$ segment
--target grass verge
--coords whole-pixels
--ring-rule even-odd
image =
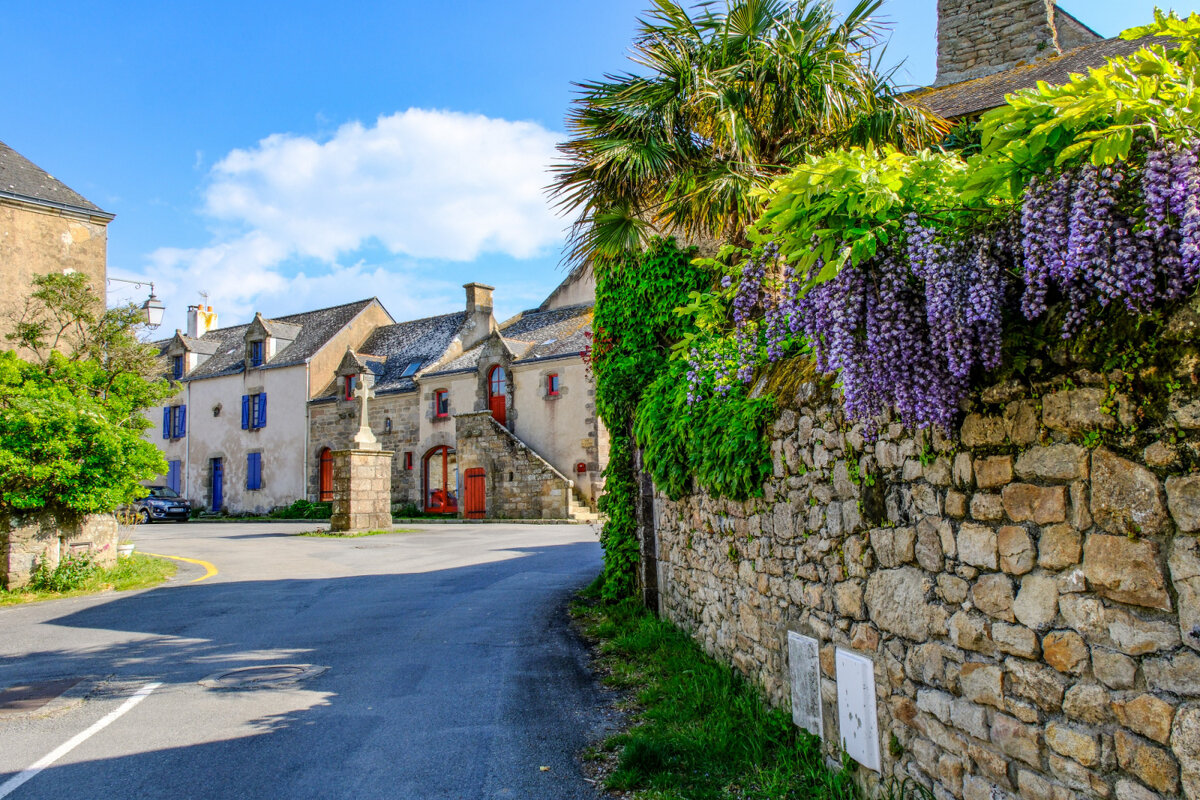
[[[412,533],[419,532],[415,529],[391,529],[387,530],[377,530],[340,534],[342,533],[335,533],[325,530],[318,530],[294,534],[298,536],[322,538],[343,539],[392,534]]]
[[[585,754],[585,759],[609,762],[604,779],[605,788],[648,800],[704,800],[720,798],[744,798],[748,800],[847,800],[860,796],[848,770],[833,772],[825,766],[820,740],[796,728],[785,711],[768,709],[758,691],[731,669],[709,658],[688,635],[629,601],[617,605],[601,603],[594,588],[584,592],[571,611],[585,636],[596,644],[598,670],[605,684],[626,693],[625,705],[630,712],[631,727]]]
[[[652,616],[637,603],[604,604],[600,599],[600,577],[572,605],[572,614],[583,635],[595,645],[595,668],[605,684],[621,692],[630,727],[583,754],[611,793],[640,800],[707,800],[726,797],[747,800],[855,800],[864,796],[852,777],[852,762],[837,771],[827,768],[819,739],[795,727],[786,711],[768,708],[759,692],[731,668],[708,657],[689,635],[667,622]],[[881,800],[934,800],[931,791],[911,781],[887,780],[873,793]]]
[[[86,595],[108,590],[123,591],[148,588],[159,584],[173,576],[177,570],[176,562],[135,553],[127,558],[121,558],[114,567],[93,572],[75,587],[66,591],[34,590],[28,589],[0,590],[0,607],[53,599]]]

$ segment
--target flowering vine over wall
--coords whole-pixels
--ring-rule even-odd
[[[839,372],[848,416],[867,423],[893,409],[907,425],[950,427],[974,378],[1001,365],[1005,335],[1021,324],[1052,316],[1063,338],[1071,338],[1116,310],[1142,315],[1192,295],[1200,275],[1200,148],[1195,137],[1200,121],[1200,14],[1184,20],[1158,13],[1155,24],[1125,33],[1126,38],[1155,37],[1144,49],[1058,87],[1041,86],[1018,93],[977,125],[982,151],[968,158],[953,152],[848,149],[813,159],[772,186],[746,252],[727,247],[709,264],[728,271],[719,288],[691,299],[697,329],[678,346],[689,356],[689,402],[696,403],[750,381],[756,367],[810,347],[822,371]]]

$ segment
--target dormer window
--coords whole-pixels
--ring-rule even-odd
[[[172,359],[172,375],[173,379],[177,380],[181,379],[184,373],[184,355],[175,355]]]
[[[354,400],[354,392],[357,386],[358,379],[358,375],[346,375],[343,379],[343,399],[348,400]]]
[[[263,340],[250,341],[250,366],[255,367],[262,366],[264,362],[265,344]]]

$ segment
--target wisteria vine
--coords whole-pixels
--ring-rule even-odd
[[[991,217],[971,227],[948,226],[910,212],[903,218],[902,235],[890,247],[857,264],[846,263],[833,279],[809,288],[780,258],[777,244],[768,242],[743,263],[740,276],[723,278],[722,286],[733,293],[731,308],[733,335],[690,349],[689,403],[727,394],[736,382],[750,383],[759,364],[780,360],[802,340],[811,347],[820,371],[839,373],[848,418],[866,423],[868,431],[893,410],[902,422],[915,427],[952,426],[974,377],[999,367],[1006,314],[1034,321],[1061,305],[1063,339],[1074,336],[1113,303],[1141,314],[1192,294],[1200,277],[1200,147],[1195,141],[1164,143],[1141,143],[1133,159],[1099,167],[1087,164],[1041,175],[1029,182],[1018,209],[1008,220]]]

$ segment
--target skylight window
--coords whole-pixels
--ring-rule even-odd
[[[401,377],[411,377],[420,367],[422,362],[418,361],[413,361],[407,365],[401,375]]]

